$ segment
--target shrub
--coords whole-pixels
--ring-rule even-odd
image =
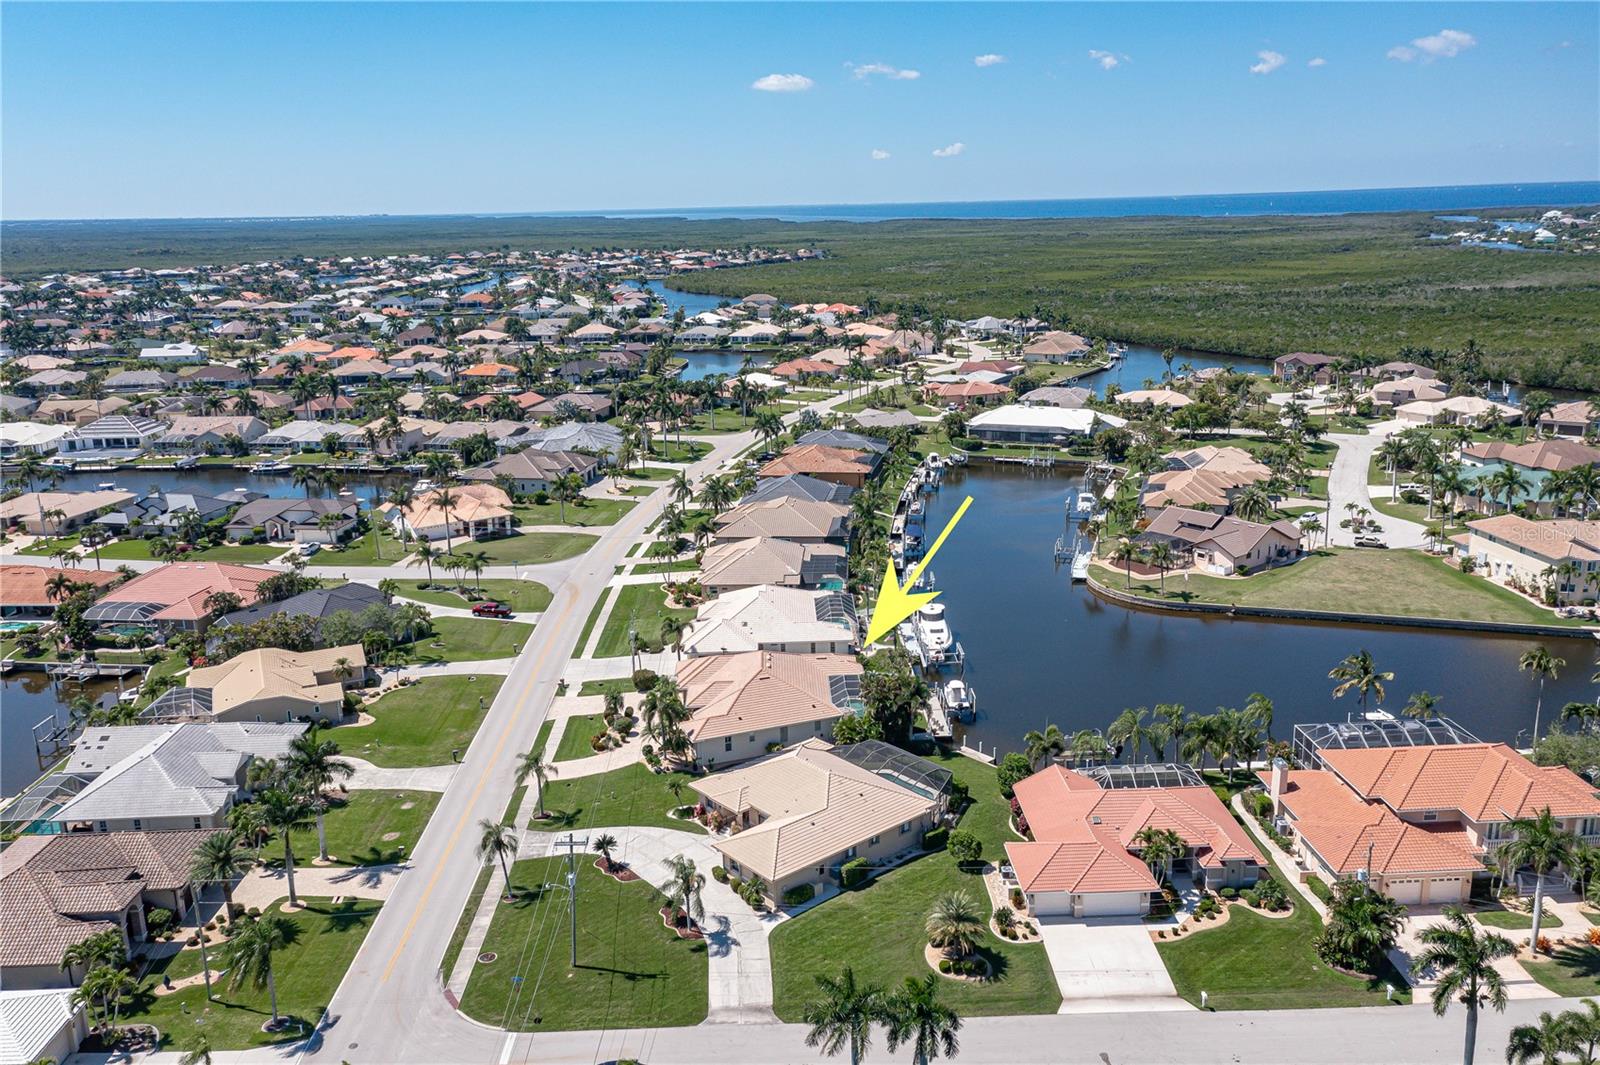
[[[1269,795],[1263,792],[1253,792],[1250,798],[1254,814],[1258,818],[1267,818],[1271,816],[1272,810],[1272,801]]]
[[[654,671],[647,669],[639,669],[634,672],[631,679],[635,691],[642,694],[651,690],[658,680],[658,676]]]
[[[1591,927],[1587,933],[1587,941],[1592,945],[1600,945],[1600,927]]]
[[[1286,908],[1289,902],[1287,892],[1283,885],[1273,878],[1264,877],[1256,884],[1255,893],[1260,905],[1266,909],[1276,911]]]
[[[950,833],[948,828],[941,826],[929,830],[924,834],[923,844],[925,849],[934,851],[943,849],[947,844]]]
[[[949,974],[952,970],[952,963],[950,959],[946,958],[940,960],[939,965],[939,971],[944,974]]]
[[[1553,948],[1552,940],[1547,936],[1541,935],[1537,942],[1537,949],[1540,953],[1549,954]]]
[[[167,935],[173,923],[173,912],[163,908],[157,907],[150,910],[146,917],[146,923],[149,934],[154,937]]]
[[[743,882],[740,877],[730,875],[727,882],[730,887],[737,893],[741,889]]]
[[[951,780],[948,795],[950,810],[961,810],[970,800],[970,789],[964,782]]]
[[[724,867],[720,865],[712,866],[711,875],[718,883],[727,884],[729,880],[729,875]]]
[[[786,906],[797,906],[811,901],[815,896],[815,886],[808,882],[799,885],[784,892],[783,901]]]
[[[1237,889],[1233,887],[1223,887],[1219,892],[1220,897],[1226,900],[1233,900],[1238,898],[1239,893]]]
[[[1251,907],[1256,908],[1260,908],[1260,900],[1256,891],[1252,890],[1248,890],[1242,894],[1243,900]]]
[[[1012,888],[1010,891],[1010,898],[1011,906],[1020,913],[1025,909],[1025,898],[1023,892],[1018,888]]]
[[[261,910],[257,907],[249,907],[245,912],[248,917],[255,918],[259,918],[261,914]]]
[[[858,857],[847,862],[841,867],[840,876],[841,885],[845,888],[852,888],[860,884],[866,879],[868,870],[868,861],[863,857]]]
[[[965,830],[958,830],[950,834],[948,842],[948,849],[959,865],[977,864],[982,858],[982,842],[976,834]]]
[[[996,770],[1002,795],[1008,799],[1013,798],[1014,784],[1032,774],[1032,768],[1024,755],[1012,751],[1003,757]]]
[[[1014,910],[1008,907],[1002,907],[995,910],[994,917],[996,926],[1004,933],[1013,933],[1016,925],[1016,915]]]

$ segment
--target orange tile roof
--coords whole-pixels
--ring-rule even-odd
[[[1317,853],[1336,875],[1350,875],[1367,868],[1373,875],[1440,875],[1474,872],[1482,867],[1470,836],[1457,822],[1431,826],[1415,825],[1402,820],[1381,803],[1364,801],[1332,772],[1324,770],[1295,770],[1287,772],[1280,799],[1293,818],[1294,830],[1304,843]]]
[[[1320,751],[1326,765],[1363,797],[1380,800],[1397,812],[1450,810],[1476,821],[1530,817],[1548,807],[1555,816],[1600,816],[1600,803],[1594,788],[1564,766],[1539,767],[1504,744],[1483,743],[1395,749],[1331,749]]]
[[[506,364],[494,362],[480,363],[461,371],[459,376],[468,377],[494,377],[516,373],[516,368]]]
[[[97,590],[120,579],[121,574],[114,569],[100,570],[69,568],[64,570],[53,567],[21,564],[9,565],[0,566],[0,606],[14,607],[51,605],[55,603],[46,590],[47,582],[55,573],[64,572],[73,582],[93,585]]]
[[[843,474],[867,474],[870,468],[859,461],[866,456],[866,452],[832,447],[824,445],[799,445],[788,449],[760,469],[758,476],[768,478],[796,474],[834,473]]]
[[[212,593],[229,592],[239,595],[242,606],[249,606],[257,600],[259,584],[275,575],[272,570],[232,564],[203,562],[174,562],[144,573],[107,592],[100,601],[102,605],[112,603],[149,603],[162,605],[162,609],[151,616],[152,621],[193,621],[208,617],[212,612],[204,603]]]

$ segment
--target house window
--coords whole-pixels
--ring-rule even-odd
[[[1425,811],[1422,818],[1425,822],[1437,820],[1437,811]]]
[[[873,835],[869,841],[869,845],[875,845],[879,842],[881,837],[878,835]]]
[[[1505,824],[1501,822],[1490,822],[1485,827],[1485,837],[1486,841],[1498,841],[1505,838]]]
[[[904,822],[899,829],[900,834],[905,834],[911,830],[911,822]]]
[[[1591,836],[1600,834],[1600,818],[1591,817],[1582,819],[1579,824],[1579,830],[1578,834],[1584,836]]]
[[[134,831],[142,831],[142,819],[138,818],[134,818],[132,822],[132,827]]]
[[[858,850],[857,846],[851,846],[846,853],[846,859],[853,859],[857,856]]]
[[[724,752],[732,752],[733,748],[733,741],[731,735],[724,738]]]
[[[102,820],[98,822],[98,831],[103,832],[108,831],[108,825],[106,821]]]
[[[198,816],[193,819],[193,828],[198,830],[202,828],[202,821]]]
[[[813,722],[814,733],[821,734],[823,730],[823,723],[820,719]]]
[[[780,743],[787,745],[789,741],[789,726],[785,725],[780,727]]]

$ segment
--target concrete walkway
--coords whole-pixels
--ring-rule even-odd
[[[1293,857],[1263,833],[1246,810],[1242,792],[1232,796],[1231,804],[1254,841],[1271,860],[1278,873],[1286,883],[1295,887],[1299,896],[1318,914],[1320,919],[1325,922],[1328,916],[1327,907],[1316,894],[1303,884],[1301,870]]]
[[[458,768],[457,764],[400,768],[377,766],[368,761],[348,755],[341,755],[341,760],[351,765],[355,770],[354,774],[343,782],[346,788],[353,790],[410,790],[442,793],[447,790],[450,782]]]
[[[1424,546],[1426,529],[1423,525],[1379,513],[1374,507],[1368,489],[1369,465],[1374,454],[1386,438],[1404,427],[1397,420],[1374,424],[1365,435],[1329,433],[1323,438],[1338,447],[1329,475],[1328,490],[1331,507],[1330,532],[1334,546],[1354,546],[1355,533],[1338,524],[1350,516],[1345,507],[1352,503],[1371,511],[1371,519],[1381,526],[1380,536],[1390,548],[1420,548]]]

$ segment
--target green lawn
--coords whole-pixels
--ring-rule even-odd
[[[602,696],[611,692],[615,692],[626,695],[633,694],[635,690],[631,678],[619,678],[604,680],[590,680],[584,681],[578,693],[581,696]]]
[[[256,563],[271,561],[284,553],[286,548],[260,544],[220,544],[212,547],[189,551],[182,558],[217,562]],[[129,538],[107,543],[99,548],[98,555],[102,561],[110,563],[133,560],[148,561],[154,558],[150,550],[155,539]],[[77,534],[57,539],[39,540],[20,553],[31,555],[50,555],[59,550],[78,550],[86,562],[92,564],[96,553],[80,546]]]
[[[712,448],[711,443],[689,439],[685,439],[680,442],[674,439],[663,440],[659,436],[651,440],[651,446],[646,461],[677,463],[691,463],[705,456]],[[730,421],[735,420],[729,414]]]
[[[596,537],[577,533],[534,532],[518,534],[499,539],[480,541],[472,545],[471,550],[481,551],[493,565],[540,564],[564,560],[582,554],[594,544]]]
[[[695,559],[691,558],[676,561],[639,563],[634,566],[632,572],[636,574],[652,574],[696,572],[701,566]]]
[[[381,902],[348,898],[336,905],[328,898],[306,898],[306,909],[284,915],[296,930],[295,941],[274,955],[273,964],[280,1014],[302,1023],[307,1033],[319,1021],[381,907]],[[162,1031],[169,1049],[189,1048],[197,1033],[203,1032],[215,1050],[240,1050],[300,1038],[299,1029],[263,1034],[260,1026],[271,1017],[267,990],[243,985],[235,992],[214,981],[222,1000],[206,1004],[203,983],[157,998],[152,992],[160,978],[158,973],[145,977],[123,1017],[124,1023],[149,1023]],[[198,951],[183,953],[196,955],[189,963],[198,972]],[[221,950],[211,950],[212,963],[217,964]]]
[[[1220,578],[1196,574],[1166,577],[1164,597],[1157,578],[1133,577],[1132,592],[1176,602],[1203,602],[1444,619],[1532,623],[1578,627],[1578,622],[1563,621],[1519,596],[1480,577],[1465,574],[1437,558],[1412,550],[1325,549],[1295,564],[1241,579]],[[1126,574],[1107,563],[1097,563],[1095,577],[1113,589],[1128,589]]]
[[[657,490],[659,486],[648,484],[641,484],[639,485],[630,485],[623,489],[623,495],[637,498],[650,496]]]
[[[557,762],[589,757],[596,753],[590,744],[590,739],[606,728],[603,716],[598,714],[572,716],[566,723],[554,757]]]
[[[581,501],[567,504],[563,513],[562,507],[553,501],[542,504],[526,503],[513,506],[513,512],[519,523],[529,525],[547,525],[562,524],[584,527],[613,525],[637,504],[627,499],[592,499],[584,496]]]
[[[546,586],[533,581],[504,578],[472,580],[465,586],[472,591],[481,591],[483,598],[499,602],[518,612],[541,612],[549,606],[553,595]],[[452,588],[431,587],[425,588],[404,587],[399,593],[400,597],[432,605],[462,608],[470,607],[471,603]]]
[[[1487,909],[1472,912],[1472,916],[1481,924],[1492,928],[1512,930],[1527,930],[1532,928],[1532,914],[1503,909]],[[1541,929],[1561,927],[1563,922],[1558,915],[1547,911],[1541,922]]]
[[[1299,901],[1288,918],[1270,918],[1256,914],[1240,904],[1231,906],[1227,923],[1174,941],[1158,942],[1157,947],[1180,996],[1198,1006],[1201,990],[1207,991],[1209,1007],[1219,1010],[1292,1009],[1385,1004],[1385,983],[1396,986],[1395,1002],[1410,1002],[1405,982],[1392,968],[1372,978],[1344,974],[1328,967],[1314,952],[1311,945],[1322,923],[1309,905]]]
[[[341,729],[333,734],[345,753],[385,767],[408,767],[442,765],[451,762],[451,750],[465,752],[503,682],[500,676],[445,676],[425,679],[392,691],[367,709],[375,719],[371,725]]]
[[[626,656],[630,654],[628,635],[630,620],[651,650],[662,649],[661,622],[669,614],[685,621],[692,621],[695,615],[694,609],[669,609],[666,605],[666,591],[656,584],[633,584],[620,587],[597,644],[595,658]]]
[[[535,627],[527,623],[490,619],[441,617],[432,619],[434,634],[401,647],[409,652],[407,660],[416,663],[475,661],[515,657]]]
[[[1548,960],[1519,961],[1523,968],[1542,986],[1562,997],[1590,997],[1600,994],[1600,947],[1586,944],[1579,946],[1566,946],[1558,948]]]
[[[924,924],[929,907],[940,894],[957,890],[966,891],[987,911],[984,888],[978,876],[961,871],[947,853],[932,853],[844,893],[776,927],[770,935],[776,1012],[784,1021],[797,1022],[815,993],[817,976],[835,976],[847,961],[859,979],[890,989],[898,988],[906,978],[929,972],[923,956],[926,939]],[[949,980],[940,984],[941,999],[965,1016],[1054,1013],[1061,1001],[1042,943],[1015,944],[991,935],[982,949],[996,974],[994,980],[974,985]],[[1009,810],[1000,795],[993,767],[955,755],[931,758],[969,787],[972,800],[959,826],[980,836],[988,859],[1003,856],[1003,842],[1014,837],[1007,826]]]
[[[339,865],[381,865],[403,860],[412,852],[440,797],[437,793],[416,791],[361,790],[349,792],[347,797],[332,801],[325,818],[329,855]],[[297,868],[306,867],[319,854],[315,826],[290,834]],[[262,854],[269,863],[281,862],[282,846],[280,841],[264,847]]]
[[[624,475],[627,479],[647,481],[669,481],[681,471],[662,467],[650,466],[634,466],[626,470]],[[649,461],[661,461],[660,457],[652,455]]]
[[[544,887],[564,879],[566,860],[550,858],[517,862],[511,870],[519,901],[498,906],[482,949],[497,955],[495,962],[477,965],[461,1001],[462,1010],[477,1021],[515,1031],[638,1028],[694,1025],[705,1019],[708,1007],[708,967],[705,940],[681,940],[663,926],[657,909],[666,902],[651,884],[661,870],[640,870],[644,879],[624,884],[594,869],[592,861],[579,858],[578,966],[568,968],[569,930],[566,890]]]
[[[369,532],[339,548],[326,547],[307,560],[308,567],[367,566],[394,566],[411,553],[412,548],[393,537],[385,526],[380,526],[376,532]]]
[[[656,774],[639,762],[607,773],[563,781],[558,772],[548,782],[544,795],[544,806],[550,818],[533,826],[547,830],[557,831],[575,827],[654,826],[694,832],[698,829],[694,822],[669,818],[668,810],[695,802],[696,794],[687,788],[689,776],[674,773]],[[674,795],[669,786],[675,781],[684,786],[680,797]]]

